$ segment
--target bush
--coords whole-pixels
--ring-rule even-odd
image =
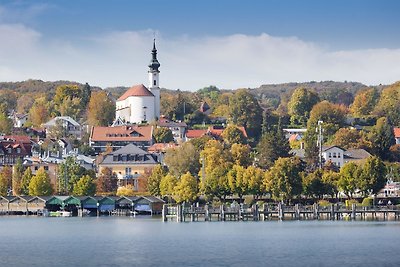
[[[350,200],[346,200],[345,203],[346,207],[352,207],[352,203],[353,204],[359,205],[360,204],[357,200],[353,199],[348,199]]]
[[[361,206],[365,207],[372,206],[373,206],[373,199],[368,197],[366,198],[364,198],[361,204]]]
[[[321,200],[319,200],[318,203],[319,206],[324,207],[330,206],[332,204],[328,201],[323,199]]]
[[[254,197],[250,195],[244,197],[244,202],[242,202],[246,205],[250,206],[252,205],[254,201]]]
[[[134,192],[133,187],[132,185],[128,185],[125,187],[126,186],[120,187],[118,189],[116,195],[119,196],[134,196],[135,194],[135,190]]]

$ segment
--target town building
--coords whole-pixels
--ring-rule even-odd
[[[160,127],[165,127],[171,130],[172,134],[173,134],[174,140],[175,142],[179,142],[183,141],[185,137],[185,133],[187,128],[187,124],[184,122],[179,122],[181,121],[175,122],[176,121],[171,121],[163,117],[161,117],[157,123],[157,126]]]
[[[82,129],[81,125],[72,118],[68,116],[60,116],[52,119],[44,124],[43,125],[46,131],[46,135],[51,135],[56,126],[60,125],[64,128],[66,136],[73,136],[77,138],[77,139],[81,139],[82,135]]]
[[[149,125],[124,125],[122,126],[108,127],[96,126],[92,128],[90,135],[90,145],[94,150],[96,154],[98,154],[106,151],[107,147],[111,148],[114,151],[125,146],[129,144],[133,144],[143,149],[150,147],[153,143],[153,126]]]
[[[400,128],[394,128],[395,143],[398,144],[400,144]]]
[[[4,136],[0,138],[0,166],[10,165],[14,165],[19,158],[21,161],[27,156],[31,156],[32,154],[31,149],[32,151],[32,144],[29,137],[25,136]]]
[[[123,147],[104,156],[102,160],[98,165],[99,173],[101,173],[104,168],[109,168],[116,174],[118,181],[118,185],[121,186],[132,185],[134,190],[140,192],[145,191],[144,185],[141,181],[146,178],[142,175],[153,169],[158,163],[157,157],[155,155],[141,149],[133,144],[130,144]]]
[[[116,120],[120,120],[126,123],[137,123],[150,122],[160,118],[160,103],[159,70],[160,64],[157,58],[157,51],[154,40],[153,44],[152,57],[150,64],[148,65],[149,69],[148,73],[149,77],[149,89],[142,84],[133,86],[126,91],[116,102]]]

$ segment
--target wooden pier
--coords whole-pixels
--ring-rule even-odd
[[[400,220],[400,211],[399,207],[393,205],[389,206],[381,206],[361,207],[354,204],[350,207],[343,206],[338,204],[332,204],[329,206],[320,206],[317,204],[306,206],[298,204],[289,206],[280,203],[272,205],[265,204],[261,207],[255,204],[250,207],[237,205],[233,206],[226,205],[222,205],[218,207],[212,207],[207,205],[200,207],[193,205],[189,206],[181,205],[163,205],[162,216],[162,221],[175,220],[178,222],[193,221],[240,221],[293,220]]]

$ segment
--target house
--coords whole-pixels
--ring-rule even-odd
[[[106,127],[96,126],[92,128],[89,141],[91,146],[94,150],[96,154],[103,152],[105,152],[107,147],[111,147],[113,151],[121,148],[129,144],[133,144],[134,145],[145,149],[149,147],[153,144],[153,126],[149,125],[122,125],[124,126]]]
[[[179,147],[179,145],[174,143],[156,143],[149,147],[147,151],[150,153],[157,155],[158,161],[161,163],[163,163],[164,155],[168,149],[175,148]]]
[[[174,140],[175,142],[179,142],[183,140],[185,137],[185,133],[187,126],[188,125],[184,122],[177,122],[171,121],[165,118],[166,117],[161,117],[157,124],[158,127],[165,127],[171,130],[172,134],[173,134]]]
[[[17,128],[22,128],[27,121],[28,119],[28,114],[24,114],[14,113],[12,117],[14,127]]]
[[[398,144],[400,144],[400,128],[394,128],[395,143]]]
[[[343,167],[343,165],[349,162],[356,162],[364,160],[372,155],[363,149],[352,149],[346,150],[340,147],[336,146],[322,146],[322,157],[324,163],[330,162],[339,168]],[[294,149],[290,152],[301,159],[305,158],[305,149]]]
[[[191,140],[195,138],[199,138],[207,134],[208,129],[190,129],[186,131],[185,140],[187,141]]]
[[[14,165],[17,161],[19,159],[23,160],[24,157],[32,155],[31,148],[32,150],[32,145],[29,137],[25,136],[4,136],[0,138],[0,166],[7,165]]]
[[[49,176],[53,189],[57,189],[57,176],[59,165],[62,162],[57,162],[45,161],[37,157],[26,157],[23,162],[23,166],[28,167],[32,170],[32,175],[36,175],[36,172],[42,167],[46,172]]]
[[[49,138],[45,138],[47,139],[42,139],[37,142],[38,147],[35,148],[36,152],[34,154],[43,158],[48,157],[60,158],[67,157],[72,150],[73,152],[73,147],[69,140],[63,138],[59,139]]]
[[[212,111],[210,107],[207,102],[203,101],[205,102],[202,102],[200,107],[199,110],[202,113],[206,115],[207,115],[211,114],[211,110]]]
[[[155,155],[141,149],[133,144],[130,144],[123,147],[104,156],[103,160],[98,164],[100,174],[104,168],[109,168],[116,174],[118,181],[118,185],[121,186],[132,185],[135,191],[145,191],[141,182],[144,179],[143,174],[152,169],[158,164],[157,158]]]
[[[185,140],[188,141],[192,139],[201,137],[207,135],[212,137],[216,139],[220,139],[222,138],[222,134],[226,127],[222,126],[217,126],[213,125],[206,129],[194,129],[196,130],[191,129],[186,131],[186,135]],[[240,126],[236,127],[243,133],[244,137],[248,137],[245,127]]]
[[[56,125],[61,125],[64,129],[67,135],[76,137],[77,139],[81,139],[82,135],[82,129],[81,125],[72,118],[68,116],[60,116],[52,119],[44,124],[43,125],[43,126],[46,130],[46,134],[51,134],[54,127],[58,126]]]
[[[297,129],[295,128],[286,128],[282,130],[285,132],[285,136],[288,140],[291,136],[296,135],[298,136],[296,137],[302,139],[307,130],[306,128]]]

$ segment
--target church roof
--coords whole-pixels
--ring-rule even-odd
[[[137,85],[133,86],[126,91],[119,99],[118,97],[118,101],[121,101],[126,99],[131,96],[154,96],[151,91],[150,91],[142,84]]]

